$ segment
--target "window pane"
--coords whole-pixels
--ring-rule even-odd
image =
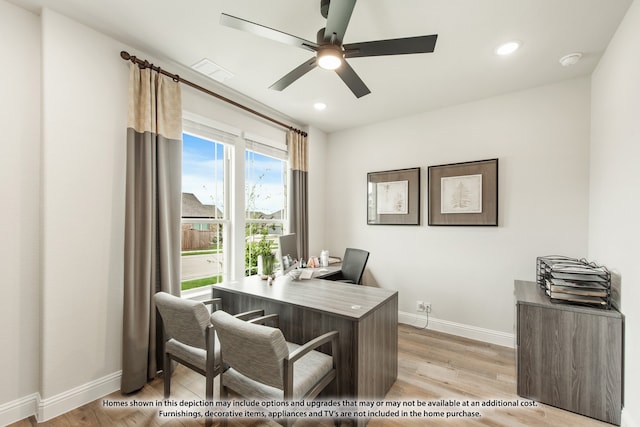
[[[245,202],[247,218],[254,218],[255,215],[274,216],[283,219],[285,207],[286,191],[286,170],[287,162],[252,151],[247,150],[245,156]]]
[[[257,274],[257,256],[277,251],[277,237],[283,233],[286,216],[286,197],[287,191],[286,182],[287,162],[248,149],[245,154],[245,202],[246,210],[245,214],[246,222],[245,275]]]
[[[183,152],[182,193],[190,196],[186,206],[183,200],[183,218],[224,218],[224,165],[224,145],[219,143],[187,134],[183,134]]]
[[[183,291],[223,281],[225,256],[223,249],[223,224],[182,222],[182,229],[181,278]]]
[[[226,218],[224,206],[225,194],[225,144],[183,133],[182,205],[181,248],[181,271],[182,291],[219,282],[223,280],[226,269],[226,259],[224,247],[226,229],[223,223]]]

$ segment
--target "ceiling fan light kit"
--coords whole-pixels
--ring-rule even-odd
[[[331,45],[327,45],[319,48],[317,55],[317,62],[320,67],[327,70],[334,70],[338,68],[342,64],[344,55],[342,51],[338,46]]]
[[[329,70],[334,70],[357,98],[367,95],[371,92],[355,71],[345,59],[350,58],[425,53],[432,53],[435,49],[437,34],[423,36],[343,44],[343,40],[356,0],[320,0],[320,10],[323,17],[327,20],[325,28],[319,30],[317,36],[317,43],[307,40],[255,23],[223,13],[220,20],[221,24],[236,29],[249,32],[259,36],[314,52],[315,56],[297,67],[269,87],[281,91],[313,69],[317,66]]]

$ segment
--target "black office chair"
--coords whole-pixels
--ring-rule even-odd
[[[361,249],[347,248],[343,257],[341,270],[324,278],[330,280],[356,284],[361,284],[361,280],[369,257],[369,252]]]

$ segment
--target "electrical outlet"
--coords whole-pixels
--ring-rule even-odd
[[[416,303],[416,311],[419,312],[425,312],[426,308],[425,309],[425,304],[423,301],[417,300]]]
[[[423,304],[423,308],[425,308],[421,311],[425,311],[427,313],[431,313],[432,309],[431,303],[429,302],[427,302]]]

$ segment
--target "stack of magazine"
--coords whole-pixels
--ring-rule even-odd
[[[594,264],[582,259],[576,259],[563,256],[545,256],[537,258],[536,267],[537,282],[545,291],[552,302],[561,302],[585,305],[607,309],[611,308],[611,277],[609,272],[605,267]]]

